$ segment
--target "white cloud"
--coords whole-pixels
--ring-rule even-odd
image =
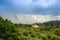
[[[57,15],[58,16],[48,15],[34,15],[22,14],[18,14],[14,15],[12,14],[7,13],[0,15],[4,17],[2,18],[7,18],[12,21],[12,22],[17,23],[30,24],[35,23],[38,22],[36,23],[41,23],[54,20],[60,20],[60,14],[59,16]]]
[[[35,22],[40,23],[41,23],[54,20],[60,20],[60,16],[56,16],[48,15],[23,15],[17,14],[17,18],[20,23],[37,23]]]
[[[56,0],[38,0],[38,1],[34,3],[37,5],[39,5],[43,7],[46,7],[54,5],[56,2]]]
[[[2,14],[0,14],[0,16],[1,16],[5,19],[11,20],[13,23],[18,23],[18,21],[15,15],[13,14],[11,14],[7,12],[2,12]]]
[[[7,0],[10,2],[14,5],[19,6],[36,6],[37,5],[43,7],[47,7],[55,5],[55,4],[57,0],[36,0],[35,2],[32,0]]]

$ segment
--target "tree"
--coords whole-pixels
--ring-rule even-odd
[[[13,39],[17,40],[18,35],[17,37],[17,31],[15,26],[12,22],[7,19],[4,20],[1,16],[0,19],[0,38],[4,38],[2,39],[6,40],[10,39],[8,40]]]

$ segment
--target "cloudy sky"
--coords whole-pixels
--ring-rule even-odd
[[[41,21],[41,23],[53,20],[60,20],[60,0],[0,0],[0,16],[4,17],[2,18],[7,18],[13,22],[16,23],[36,23],[34,22],[40,23]]]

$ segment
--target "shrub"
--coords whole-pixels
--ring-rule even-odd
[[[58,31],[55,31],[55,34],[58,36],[60,36],[60,30],[56,30]]]
[[[50,39],[53,40],[60,40],[60,37],[58,36],[54,36]]]

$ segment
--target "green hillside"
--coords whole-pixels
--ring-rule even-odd
[[[38,23],[36,24],[40,27],[36,28],[33,28],[32,25],[34,24],[20,24],[22,23],[18,24],[15,24],[11,22],[11,21],[7,19],[2,19],[4,18],[0,17],[0,39],[9,40],[60,40],[60,21],[52,21],[44,23],[40,24],[42,23]]]

